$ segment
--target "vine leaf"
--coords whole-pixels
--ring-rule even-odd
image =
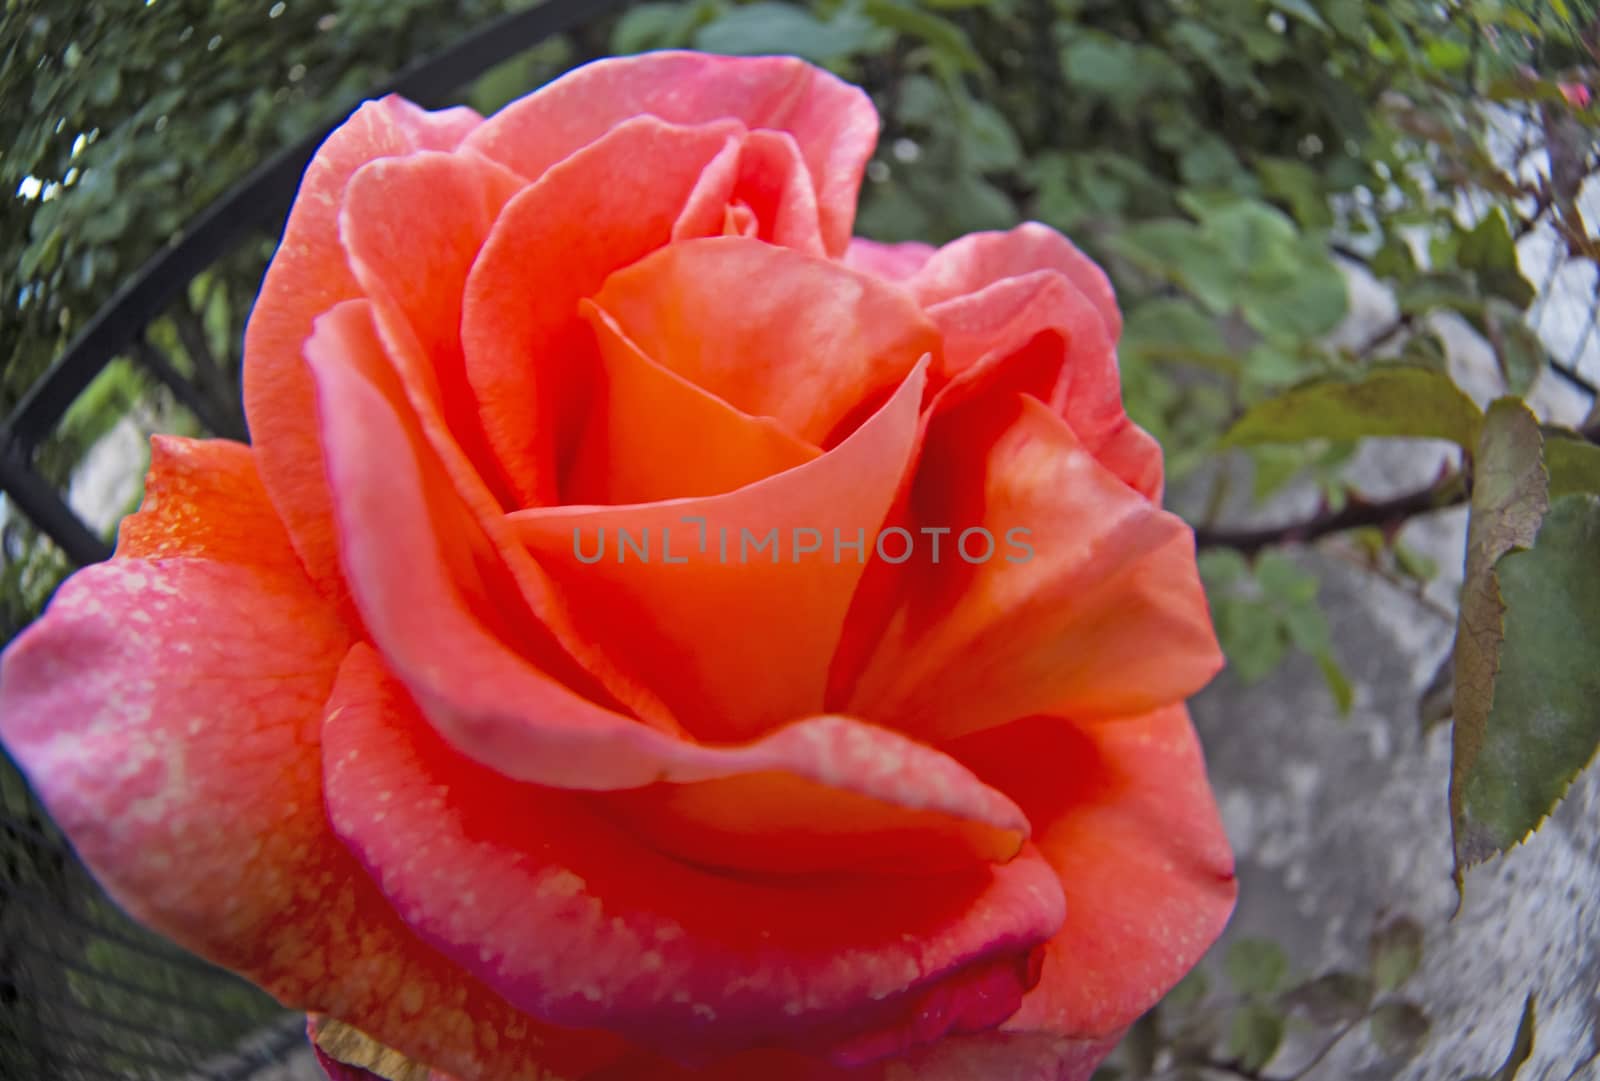
[[[1259,1071],[1274,1057],[1285,1035],[1285,1023],[1283,1017],[1271,1008],[1258,1003],[1246,1004],[1237,1012],[1230,1027],[1227,1044],[1228,1053],[1246,1070]]]
[[[1282,997],[1283,1005],[1289,1009],[1303,1014],[1313,1022],[1326,1025],[1356,1022],[1367,1012],[1375,991],[1374,980],[1366,974],[1342,971],[1333,971],[1315,978],[1291,990]]]
[[[1521,841],[1541,823],[1600,746],[1600,632],[1594,613],[1600,612],[1600,497],[1579,494],[1562,497],[1551,504],[1531,550],[1510,552],[1499,559],[1493,571],[1504,607],[1503,634],[1486,726],[1473,767],[1462,775],[1461,805],[1467,842],[1503,851]]]
[[[1492,297],[1485,303],[1485,328],[1508,393],[1516,395],[1525,395],[1545,368],[1547,361],[1546,351],[1540,339],[1525,321],[1521,307],[1498,297]]]
[[[1416,1057],[1426,1042],[1431,1024],[1425,1012],[1416,1004],[1406,1001],[1385,1002],[1373,1012],[1369,1025],[1373,1040],[1386,1055],[1406,1061]]]
[[[1269,940],[1246,938],[1235,941],[1230,945],[1224,957],[1224,968],[1235,989],[1244,994],[1270,994],[1279,988],[1288,972],[1289,960],[1282,947]]]
[[[1505,833],[1469,811],[1467,793],[1481,770],[1494,770],[1497,764],[1483,757],[1504,638],[1504,606],[1494,564],[1512,548],[1531,548],[1548,504],[1548,479],[1542,459],[1542,437],[1535,417],[1519,399],[1503,398],[1490,405],[1476,450],[1465,567],[1454,654],[1455,674],[1452,774],[1449,794],[1454,854],[1454,878],[1460,891],[1466,867],[1489,858],[1504,847],[1497,839]]]
[[[1369,944],[1373,981],[1379,991],[1395,991],[1412,976],[1420,965],[1424,952],[1424,931],[1417,922],[1407,917],[1399,917],[1383,925],[1374,932]]]
[[[1224,447],[1276,442],[1295,442],[1315,438],[1346,440],[1380,436],[1448,439],[1470,449],[1477,440],[1484,416],[1475,404],[1442,372],[1411,366],[1376,367],[1357,380],[1320,380],[1302,385],[1251,407],[1223,438]]]

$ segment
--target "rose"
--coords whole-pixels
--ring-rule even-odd
[[[253,444],[157,438],[142,509],[123,523],[114,560],[79,572],[7,654],[0,680],[0,734],[89,866],[132,914],[296,1006],[352,1027],[383,1047],[459,1078],[1079,1079],[1214,939],[1233,903],[1232,866],[1183,702],[1219,665],[1187,527],[1160,509],[1160,451],[1122,412],[1114,352],[1121,321],[1106,277],[1065,239],[1037,224],[932,248],[850,240],[854,199],[877,125],[865,95],[798,61],[663,54],[591,64],[485,120],[463,109],[430,114],[394,98],[365,105],[322,146],[305,179],[246,334],[245,393]],[[575,560],[571,538],[621,528],[659,533],[701,527],[851,538],[897,529],[918,543],[904,562],[848,547],[837,558],[719,561],[712,544],[663,560]],[[1029,537],[1027,560],[935,558],[928,543],[977,528]]]

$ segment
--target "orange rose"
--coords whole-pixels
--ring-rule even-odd
[[[345,1023],[457,1079],[1079,1080],[1215,938],[1234,902],[1233,869],[1183,702],[1220,664],[1185,525],[1160,509],[1160,450],[1123,415],[1113,348],[1121,323],[1106,277],[1065,239],[1037,224],[932,248],[851,241],[854,202],[877,122],[866,95],[797,60],[666,53],[588,65],[486,120],[462,108],[431,114],[395,98],[364,105],[312,162],[247,331],[244,386],[253,444],[157,439],[143,508],[123,524],[116,559],[77,574],[4,659],[0,722],[6,742],[90,867],[132,914],[296,1006]]]

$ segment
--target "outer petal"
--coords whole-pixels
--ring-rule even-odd
[[[1011,355],[1027,348],[1050,351],[1053,356],[1054,382],[1040,397],[1068,422],[1077,437],[1098,460],[1129,485],[1159,503],[1162,485],[1162,459],[1159,445],[1129,420],[1123,408],[1116,354],[1098,312],[1080,290],[1058,271],[1042,270],[996,281],[982,289],[932,305],[927,313],[944,334],[946,372],[957,377],[986,364],[1004,364]]]
[[[904,292],[831,262],[747,238],[724,237],[674,244],[609,277],[595,300],[647,356],[748,414],[772,417],[802,440],[824,446],[846,434],[863,406],[874,407],[901,383],[919,358],[940,349],[939,335]]]
[[[766,1081],[1088,1081],[1096,1066],[1116,1047],[1117,1038],[1076,1039],[1043,1033],[986,1032],[964,1035],[950,1035],[932,1045],[892,1059],[851,1067],[840,1067],[818,1057],[790,1051],[764,1050],[731,1056],[700,1068],[687,1068],[655,1059],[633,1058],[593,1074],[584,1081],[749,1081],[754,1077]]]
[[[462,496],[482,518],[503,514],[508,485],[499,475],[477,416],[476,403],[466,379],[461,342],[463,296],[469,272],[505,204],[525,185],[519,176],[475,155],[420,152],[370,162],[349,179],[339,220],[340,236],[350,267],[371,305],[377,328],[426,433]]]
[[[195,556],[255,566],[298,577],[300,568],[284,536],[283,528],[266,497],[250,446],[226,440],[200,440],[156,434],[151,441],[151,460],[141,508],[120,522],[116,555],[121,558],[152,559],[175,556]]]
[[[466,1081],[541,1081],[580,1076],[618,1056],[620,1044],[600,1034],[567,1034],[534,1023],[414,938],[327,827],[321,784],[319,717],[350,633],[297,568],[282,531],[261,530],[252,567],[197,558],[119,559],[83,570],[62,587],[47,614],[13,643],[0,670],[0,733],[52,814],[109,892],[136,917],[200,954],[257,982],[288,1005],[345,1017],[410,1056],[439,1064]],[[237,493],[207,510],[266,520],[268,508]],[[193,535],[201,548],[219,555],[204,531]]]
[[[792,57],[733,58],[685,52],[659,52],[599,61],[575,70],[493,116],[466,144],[532,179],[623,122],[642,114],[681,124],[699,124],[732,117],[752,129],[773,129],[792,134],[812,176],[824,244],[829,255],[840,256],[848,243],[861,176],[877,139],[878,118],[866,93],[813,66]]]
[[[909,562],[898,583],[899,601],[844,709],[863,717],[886,718],[922,739],[941,740],[1037,712],[1082,719],[1120,717],[1179,701],[1203,686],[1222,664],[1194,560],[1193,534],[1181,520],[1156,508],[1103,468],[1058,417],[1031,396],[978,395],[933,420],[918,466],[911,502],[918,521],[951,528],[941,562]],[[989,559],[981,533],[972,535],[968,556],[960,556],[959,537],[967,529],[987,529],[993,545]]]
[[[613,508],[560,507],[523,511],[511,516],[520,534],[566,595],[586,637],[600,643],[676,710],[696,737],[719,740],[745,739],[789,720],[821,712],[831,658],[871,547],[907,468],[924,380],[921,366],[885,405],[838,448],[809,463],[724,495]],[[653,548],[651,556],[629,558],[622,533]],[[610,537],[610,554],[592,555]]]
[[[624,122],[543,175],[504,209],[468,278],[463,312],[462,337],[467,375],[480,409],[485,430],[518,506],[554,503],[563,464],[557,455],[571,452],[585,415],[595,354],[593,341],[579,314],[579,301],[597,291],[607,275],[663,245],[703,170],[741,129],[735,121],[685,128],[645,116]]]
[[[1053,874],[1030,854],[1002,867],[975,865],[968,873],[907,878],[875,876],[766,881],[698,870],[646,848],[569,793],[513,782],[462,757],[438,739],[370,652],[357,650],[345,664],[326,722],[329,808],[334,824],[412,928],[529,1013],[564,1025],[604,1027],[683,1059],[778,1041],[796,1041],[848,1061],[880,1049],[865,1033],[897,1033],[889,1048],[935,1040],[948,1031],[996,1024],[1015,1009],[1022,989],[1038,976],[1028,968],[1029,952],[1062,918]]]
[[[374,159],[426,149],[453,149],[481,120],[465,107],[430,113],[394,96],[365,104],[324,143],[307,169],[278,250],[267,273],[246,330],[243,377],[245,407],[265,486],[293,541],[294,548],[323,594],[336,596],[342,592],[327,489],[316,444],[313,390],[301,363],[301,350],[316,317],[337,303],[360,294],[339,243],[338,215],[346,183],[359,168]]]
[[[906,281],[915,275],[937,250],[931,245],[915,241],[888,244],[857,237],[852,239],[843,259],[845,265],[859,271],[892,281]]]
[[[1197,962],[1221,931],[1232,911],[1237,889],[1228,843],[1207,781],[1201,751],[1185,708],[1178,705],[1109,725],[1076,725],[1054,718],[1032,718],[957,741],[949,749],[987,780],[1017,797],[1035,824],[1035,839],[1058,874],[1067,897],[1068,918],[1050,944],[1044,978],[1005,1027],[1008,1032],[1053,1034],[1077,1038],[1114,1036],[1150,1007]]]
[[[1119,339],[1122,322],[1111,284],[1101,268],[1058,232],[1037,222],[1027,222],[1007,232],[986,232],[970,234],[943,247],[911,278],[909,284],[921,302],[930,305],[984,288],[994,282],[1043,269],[1058,270],[1089,299],[1101,316],[1112,343]]]

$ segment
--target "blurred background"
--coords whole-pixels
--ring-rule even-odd
[[[797,53],[869,89],[884,120],[856,231],[879,240],[941,240],[1034,218],[1064,231],[1111,272],[1128,322],[1120,353],[1128,411],[1166,445],[1172,505],[1194,524],[1230,672],[1196,706],[1241,866],[1245,902],[1213,962],[1140,1026],[1104,1075],[1268,1079],[1504,1076],[1526,992],[1540,989],[1547,1021],[1524,1077],[1591,1078],[1600,989],[1596,952],[1600,796],[1580,783],[1554,824],[1493,872],[1453,924],[1443,790],[1449,755],[1439,731],[1465,524],[1437,443],[1296,437],[1244,450],[1224,447],[1224,433],[1254,405],[1314,376],[1356,377],[1392,360],[1445,374],[1480,404],[1504,392],[1526,396],[1547,422],[1599,435],[1600,183],[1600,6],[1593,0],[707,0],[638,3],[492,0],[112,0],[4,0],[0,39],[0,641],[27,625],[71,568],[107,554],[119,518],[138,504],[150,432],[244,436],[237,377],[242,328],[305,162],[323,134],[361,100],[393,87],[433,107],[465,101],[485,113],[596,56],[676,46],[734,54]],[[7,762],[0,766],[0,1076],[22,1078],[245,1078],[292,1070],[301,1030],[259,994],[131,925],[93,887]]]

